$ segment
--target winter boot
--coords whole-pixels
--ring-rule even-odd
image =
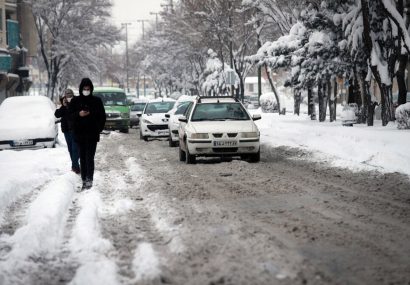
[[[87,180],[85,185],[85,189],[91,189],[93,185],[93,181],[91,180]]]

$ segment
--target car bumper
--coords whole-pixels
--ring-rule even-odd
[[[245,154],[250,154],[257,153],[260,148],[260,141],[258,137],[253,139],[242,139],[230,142],[235,142],[235,144],[228,146],[215,146],[215,142],[219,142],[212,140],[195,140],[189,139],[187,142],[187,147],[191,155],[204,156],[237,156]]]
[[[115,130],[128,129],[130,124],[130,120],[128,119],[122,119],[118,120],[107,120],[105,124],[105,129],[108,130]]]
[[[46,148],[50,148],[54,146],[56,142],[56,138],[40,138],[38,139],[31,139],[25,140],[27,144],[21,144],[21,141],[15,141],[11,140],[5,141],[0,141],[0,150],[12,149],[13,150],[34,149]]]
[[[143,136],[150,137],[167,137],[169,136],[169,132],[168,125],[158,125],[152,124],[150,125],[142,125],[141,128],[141,132]]]

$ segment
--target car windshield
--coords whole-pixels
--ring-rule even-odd
[[[175,113],[175,115],[181,115],[185,114],[186,111],[192,103],[193,102],[184,102],[180,104],[180,105],[177,109]]]
[[[139,103],[137,104],[133,104],[131,107],[131,111],[142,112],[145,107],[146,103]]]
[[[176,102],[151,102],[153,103],[148,103],[145,109],[145,114],[151,114],[162,113],[166,113],[172,109],[175,103]]]
[[[240,103],[206,103],[202,104],[197,104],[192,116],[192,121],[216,121],[237,120],[250,120],[249,116],[243,107]]]
[[[100,93],[95,93],[95,96],[99,97],[104,102],[102,103],[106,106],[125,106],[127,105],[127,101],[125,93],[115,92],[98,92]]]

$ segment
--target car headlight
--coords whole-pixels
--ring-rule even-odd
[[[256,132],[243,132],[242,134],[242,138],[256,138],[258,137],[258,133]]]
[[[143,123],[147,124],[151,124],[153,123],[148,120],[144,119],[143,120],[142,119]]]
[[[121,118],[126,119],[130,118],[130,114],[128,113],[121,113]]]
[[[191,135],[191,139],[208,139],[209,137],[210,136],[206,133],[194,133],[192,134]]]

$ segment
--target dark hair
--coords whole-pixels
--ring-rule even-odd
[[[80,84],[79,89],[79,93],[82,97],[83,95],[83,89],[85,86],[89,86],[91,90],[91,94],[89,95],[92,95],[93,94],[94,86],[92,82],[89,78],[83,78]]]

